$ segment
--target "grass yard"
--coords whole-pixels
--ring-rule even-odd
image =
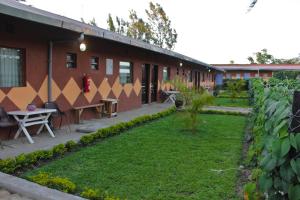
[[[237,178],[237,170],[227,170],[220,174],[213,170],[237,168],[241,157],[243,133],[245,124],[245,118],[241,116],[215,115],[200,114],[199,133],[193,134],[183,130],[184,123],[179,117],[178,113],[159,120],[137,127],[117,136],[105,140],[93,146],[84,148],[65,157],[51,162],[43,167],[27,172],[24,176],[30,176],[42,171],[68,178],[82,188],[86,187],[99,188],[106,190],[113,195],[130,200],[138,200],[143,199],[151,200],[158,199],[162,200],[205,199],[215,200],[226,199],[238,199],[235,189]]]
[[[213,105],[218,106],[236,107],[250,107],[249,104],[249,100],[245,98],[235,98],[233,102],[231,98],[226,98],[216,97],[213,102]]]

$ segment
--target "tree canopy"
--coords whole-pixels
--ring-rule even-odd
[[[299,56],[297,57],[286,59],[280,58],[276,58],[272,55],[270,53],[269,54],[267,49],[262,49],[261,51],[254,53],[254,55],[253,57],[251,56],[248,57],[248,61],[252,64],[300,64],[300,58]]]
[[[142,40],[148,43],[156,45],[160,47],[169,49],[173,49],[177,41],[177,34],[176,29],[172,28],[171,21],[160,4],[157,3],[155,4],[151,2],[149,4],[149,9],[146,9],[145,11],[147,18],[146,20],[138,16],[136,10],[129,10],[129,20],[127,21],[117,16],[116,16],[114,21],[110,13],[107,20],[108,28],[110,30],[133,38]]]

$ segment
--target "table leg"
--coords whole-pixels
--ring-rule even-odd
[[[49,123],[44,123],[46,124],[43,124],[44,127],[45,125],[49,133],[52,137],[56,137],[55,136],[48,124]],[[49,121],[48,120],[51,115],[51,113],[48,113],[45,117],[45,121]]]
[[[45,125],[50,135],[54,138],[55,136],[51,129],[47,123],[45,123]]]
[[[27,127],[22,126],[24,125],[22,124],[20,125],[25,135],[31,144],[35,143],[34,142],[31,137],[26,128]]]
[[[21,129],[20,124],[18,130],[16,133],[14,137],[14,139],[17,139],[19,136],[22,130],[22,127]]]
[[[19,128],[14,137],[14,139],[17,139],[22,131],[22,124],[23,122],[22,121],[27,119],[29,117],[27,116],[26,116],[22,119],[21,120],[18,116],[14,115],[13,116],[18,123]]]
[[[40,133],[42,130],[44,126],[44,124],[42,124],[38,130],[37,133],[37,135],[40,134]],[[42,116],[41,114],[40,116]]]

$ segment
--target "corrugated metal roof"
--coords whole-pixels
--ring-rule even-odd
[[[215,64],[214,67],[227,71],[237,71],[235,70],[242,71],[256,71],[260,70],[271,71],[300,71],[300,65],[298,64],[223,64],[225,65],[219,64]]]
[[[30,6],[17,2],[14,0],[0,0],[0,13],[11,16],[34,22],[41,23],[47,25],[61,28],[73,31],[87,35],[105,39],[114,41],[132,46],[141,48],[145,49],[162,54],[174,57],[179,59],[183,61],[187,61],[196,64],[202,65],[202,66],[218,70],[220,70],[208,64],[190,57],[184,55],[176,52],[161,48],[157,46],[146,43],[145,42],[128,37],[97,27],[86,24],[66,17],[49,12]]]

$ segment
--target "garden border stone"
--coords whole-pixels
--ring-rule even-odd
[[[48,188],[32,182],[10,175],[0,172],[0,187],[5,189],[11,192],[19,194],[28,198],[31,198],[37,200],[87,200],[84,198],[80,197],[69,194],[56,190]]]

